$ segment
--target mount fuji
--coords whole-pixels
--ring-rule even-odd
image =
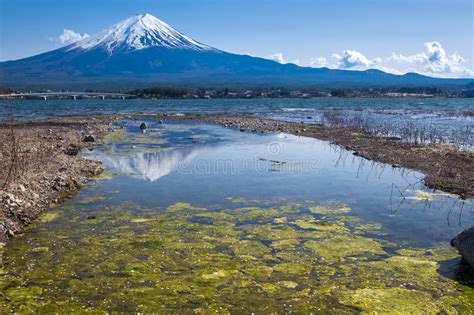
[[[179,32],[166,23],[149,14],[140,14],[128,18],[99,33],[58,49],[23,59],[0,63],[0,85],[21,89],[50,88],[113,88],[117,89],[149,86],[153,85],[209,87],[226,86],[374,86],[401,85],[463,85],[473,80],[451,79],[438,79],[412,73],[400,76],[386,73],[378,70],[354,71],[301,67],[294,64],[282,64],[266,59],[244,55],[232,54],[201,43]]]

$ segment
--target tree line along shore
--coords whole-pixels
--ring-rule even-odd
[[[161,86],[133,89],[104,90],[86,89],[83,92],[96,93],[123,93],[132,95],[138,98],[149,99],[200,99],[223,98],[322,98],[327,97],[350,98],[362,97],[373,98],[424,98],[437,97],[460,98],[470,98],[474,97],[474,83],[461,87],[406,86],[384,87],[375,88],[363,87],[335,87],[331,88],[323,87],[295,87],[291,88],[287,87],[245,87],[200,88],[176,87]],[[5,95],[19,93],[47,93],[53,91],[48,89],[18,90],[0,86],[0,95]],[[61,90],[55,92],[69,92],[66,90]],[[55,96],[58,98],[67,96]]]

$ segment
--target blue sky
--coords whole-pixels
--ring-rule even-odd
[[[291,62],[306,66],[324,66],[343,69],[356,69],[377,68],[396,73],[412,71],[438,76],[457,77],[474,76],[473,0],[352,0],[237,0],[116,0],[112,1],[100,0],[0,0],[0,60],[18,59],[63,46],[59,36],[67,29],[78,35],[93,34],[131,15],[148,12],[165,21],[180,31],[199,41],[226,51],[275,59],[280,62]]]

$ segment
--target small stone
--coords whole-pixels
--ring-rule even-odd
[[[96,141],[94,136],[92,135],[87,135],[83,138],[83,142],[94,142]]]
[[[79,153],[79,149],[76,145],[72,144],[69,144],[65,152],[67,155],[71,156],[75,156]]]

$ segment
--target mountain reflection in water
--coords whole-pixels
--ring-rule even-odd
[[[186,163],[197,157],[202,150],[195,147],[184,147],[176,148],[155,152],[149,152],[131,151],[118,153],[116,148],[112,147],[111,149],[97,156],[97,157],[105,166],[121,173],[152,182],[153,182],[177,169]]]

